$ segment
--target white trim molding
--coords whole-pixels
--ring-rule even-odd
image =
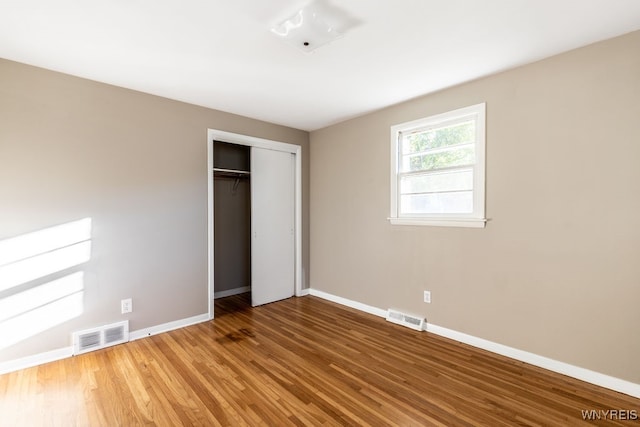
[[[635,383],[556,360],[487,340],[460,332],[443,327],[427,323],[425,328],[427,332],[435,334],[523,362],[609,389],[635,397],[640,399],[640,384]],[[386,317],[386,310],[361,303],[314,289],[309,289],[309,294],[324,299],[380,317]]]
[[[130,332],[130,341],[132,341],[166,332],[204,322],[211,320],[209,317],[208,313],[203,314],[162,324]]]
[[[430,226],[484,228],[486,223],[485,212],[485,186],[486,106],[485,102],[473,105],[407,122],[390,126],[390,224],[395,225]],[[407,170],[403,165],[403,160],[406,156],[429,155],[439,151],[442,147],[417,153],[403,154],[403,147],[404,135],[429,132],[435,129],[441,129],[462,124],[473,120],[475,127],[475,133],[473,141],[475,159],[473,163],[469,165],[460,166],[453,164],[442,166]],[[472,199],[471,212],[459,213],[447,206],[443,208],[444,212],[404,212],[400,201],[402,194],[402,180],[418,177],[426,178],[430,176],[438,176],[443,173],[458,173],[463,171],[472,172],[472,183],[471,187]],[[443,194],[450,190],[432,190],[432,193],[411,193],[415,195]],[[424,189],[418,191],[428,191]]]
[[[600,386],[636,397],[640,399],[640,385],[614,377],[542,356],[463,333],[436,325],[426,324],[426,331],[470,345],[517,360],[558,373]]]
[[[73,356],[73,346],[71,346],[29,356],[0,363],[0,375],[19,370],[29,368],[51,362],[68,358]]]
[[[294,293],[297,297],[302,295],[303,276],[302,269],[302,147],[298,145],[213,129],[207,129],[207,176],[208,198],[208,311],[210,320],[214,318],[214,308],[213,301],[215,297],[214,274],[214,208],[213,167],[213,147],[214,141],[221,141],[241,145],[291,153],[295,156],[295,228],[294,232],[295,238],[295,284]]]
[[[374,315],[385,318],[387,314],[387,310],[386,310],[371,306],[341,297],[331,294],[315,289],[309,289],[309,294],[324,299],[349,307]]]
[[[456,227],[477,228],[484,228],[488,219],[435,219],[407,218],[388,218],[388,219],[392,225],[405,225],[428,226]]]
[[[301,297],[306,296],[310,294],[310,289],[306,288],[300,290],[299,294],[295,295],[298,297]]]
[[[0,375],[20,370],[29,368],[47,363],[73,357],[74,349],[73,345],[55,350],[28,356],[0,363]],[[209,321],[209,314],[203,314],[150,327],[130,332],[129,337],[129,341],[133,341],[139,339],[204,322]]]

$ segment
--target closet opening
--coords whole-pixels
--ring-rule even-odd
[[[251,306],[251,196],[250,147],[219,141],[213,141],[214,221],[214,297],[216,308],[219,314],[229,311],[236,311]]]
[[[223,314],[229,307],[218,307],[220,301],[231,300],[230,306],[236,311],[244,307],[261,305],[304,294],[302,290],[302,235],[301,146],[217,130],[209,129],[207,133],[208,201],[208,304],[209,318],[214,318],[214,311]]]

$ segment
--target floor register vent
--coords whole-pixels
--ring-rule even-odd
[[[420,331],[424,330],[425,323],[425,319],[415,316],[403,313],[395,310],[389,309],[387,313],[386,320],[390,322],[404,326]]]
[[[98,327],[72,333],[73,345],[73,353],[76,355],[115,345],[129,341],[129,327],[128,320],[124,321]]]

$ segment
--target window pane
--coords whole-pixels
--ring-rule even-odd
[[[474,142],[475,138],[475,120],[471,120],[451,125],[447,125],[416,132],[404,135],[403,142],[402,153],[407,154],[418,153],[434,149]]]
[[[466,191],[464,192],[444,193],[422,194],[415,194],[401,195],[400,200],[401,214],[430,214],[461,213],[473,213],[473,191]]]
[[[452,171],[431,173],[426,175],[419,175],[405,176],[401,177],[400,190],[400,194],[421,193],[425,193],[469,190],[473,190],[473,169],[464,169]]]
[[[402,161],[401,172],[409,172],[427,170],[432,170],[449,167],[472,165],[475,161],[475,146],[471,144],[469,145],[457,146],[452,148],[420,155],[404,155]]]
[[[391,179],[391,219],[413,219],[417,221],[397,221],[403,224],[408,223],[430,225],[459,225],[454,221],[443,221],[449,218],[463,218],[484,219],[485,164],[484,160],[485,146],[485,115],[486,105],[482,103],[391,126],[390,140],[392,152]]]

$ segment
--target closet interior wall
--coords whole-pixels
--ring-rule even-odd
[[[250,147],[215,141],[214,147],[214,298],[246,292],[250,290],[251,278],[251,210],[250,175],[245,172],[250,172]],[[216,168],[231,171],[239,171],[239,173],[227,172],[216,172]]]

